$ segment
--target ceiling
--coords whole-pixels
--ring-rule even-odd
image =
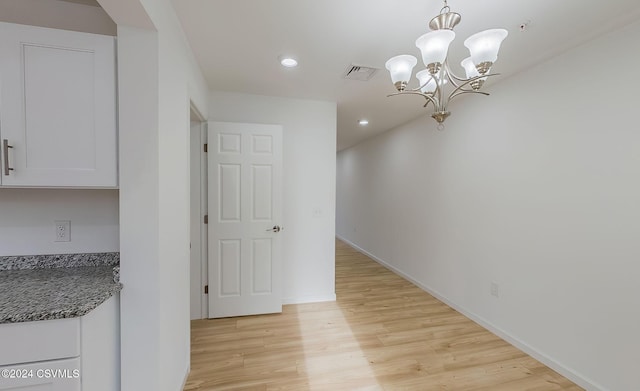
[[[354,145],[369,137],[395,127],[427,113],[422,106],[424,99],[413,96],[386,98],[387,94],[396,92],[384,67],[387,59],[398,54],[412,54],[419,58],[419,52],[414,43],[416,38],[428,31],[428,21],[440,11],[443,3],[433,0],[233,0],[173,0],[174,6],[210,88],[216,90],[285,97],[336,101],[338,109],[338,150]],[[450,9],[462,15],[462,22],[455,29],[457,36],[450,48],[450,61],[455,67],[468,53],[462,42],[471,34],[489,28],[505,28],[510,31],[492,71],[502,73],[501,80],[617,27],[640,18],[640,2],[636,0],[611,0],[605,1],[559,0],[449,0]],[[342,79],[343,74],[351,64],[381,68],[368,82]],[[299,62],[298,68],[286,69],[279,64],[278,57],[285,54],[295,55]],[[364,128],[356,123],[362,118],[367,118],[370,124]],[[525,32],[520,32],[519,26],[527,21],[529,25]],[[598,68],[593,64],[585,64],[596,72]],[[472,99],[491,99],[476,97],[464,102],[472,105]],[[416,71],[424,68],[420,61]],[[464,110],[462,105],[452,111]]]

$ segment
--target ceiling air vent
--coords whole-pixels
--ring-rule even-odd
[[[347,69],[343,76],[343,78],[350,80],[368,81],[374,76],[378,69],[370,67],[354,65],[352,63]]]

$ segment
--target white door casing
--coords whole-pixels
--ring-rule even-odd
[[[203,146],[201,131],[202,127],[201,123],[191,119],[190,126],[190,320],[202,319],[202,298],[204,291],[203,286],[201,286],[202,260],[201,232],[204,225],[203,214],[201,208],[201,162]]]
[[[272,228],[282,226],[282,126],[273,125],[209,122],[208,135],[209,260],[209,317],[213,318],[282,312],[281,288],[281,258],[283,233]]]
[[[207,186],[208,182],[207,171],[207,155],[204,151],[204,146],[207,142],[207,122],[192,121],[190,125],[191,129],[190,151],[191,155],[190,163],[191,167],[190,180],[190,186],[191,194],[190,198],[191,242],[190,269],[190,305],[191,320],[208,318],[208,296],[205,292],[205,287],[208,283],[208,264],[207,253],[208,247],[207,224],[205,224],[204,217],[207,213]]]
[[[200,218],[200,222],[202,222],[200,236],[200,262],[201,270],[200,277],[201,313],[201,318],[208,318],[209,307],[208,302],[209,302],[208,295],[205,291],[205,286],[208,285],[208,224],[204,224],[204,216],[208,210],[208,168],[207,153],[201,153],[200,166],[200,207],[201,213]],[[208,139],[207,122],[201,122],[201,142],[206,144]]]

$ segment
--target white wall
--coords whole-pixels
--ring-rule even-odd
[[[190,359],[190,146],[190,99],[204,115],[207,109],[208,88],[192,53],[170,1],[145,1],[145,7],[158,29],[159,41],[159,184],[159,241],[160,287],[158,298],[160,305],[160,332],[159,373],[161,390],[180,390],[188,374]]]
[[[445,132],[437,132],[432,118],[425,117],[338,154],[337,233],[386,263],[575,380],[588,389],[627,390],[638,389],[637,369],[640,362],[640,306],[640,262],[640,134],[638,130],[636,81],[637,43],[640,38],[639,22],[580,47],[496,85],[490,97],[469,97],[453,107]],[[604,58],[616,71],[606,76],[592,66],[594,58]],[[500,298],[490,296],[490,282],[499,283]]]
[[[169,0],[143,1],[100,0],[101,4],[118,24],[120,138],[121,280],[125,287],[121,295],[122,361],[122,391],[152,390],[180,390],[188,373],[190,344],[189,300],[189,125],[190,99],[202,114],[206,115],[208,90]]]
[[[335,300],[334,266],[335,256],[335,193],[336,107],[335,102],[312,101],[220,92],[212,92],[210,96],[209,119],[215,121],[279,124],[283,126],[284,173],[283,178],[284,231],[283,246],[283,303],[294,303]],[[319,210],[322,216],[314,217],[314,210]]]
[[[158,234],[158,159],[158,45],[156,32],[119,25],[118,32],[119,124],[120,210],[121,275],[120,280],[124,286],[121,297],[121,391],[132,391],[140,389],[159,389],[159,299],[160,289],[159,272],[160,268]]]
[[[47,0],[1,0],[0,5],[0,21],[6,22],[53,28],[107,35],[116,35],[116,26],[114,22],[102,8],[98,7],[61,1]]]
[[[118,190],[73,190],[51,189],[0,189],[0,256],[12,255],[61,254],[93,252],[119,252]],[[54,242],[54,220],[71,220],[71,242]]]

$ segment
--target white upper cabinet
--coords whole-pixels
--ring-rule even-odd
[[[116,73],[115,52],[115,37],[4,23],[0,23],[0,91],[1,185],[20,187],[117,187]]]

